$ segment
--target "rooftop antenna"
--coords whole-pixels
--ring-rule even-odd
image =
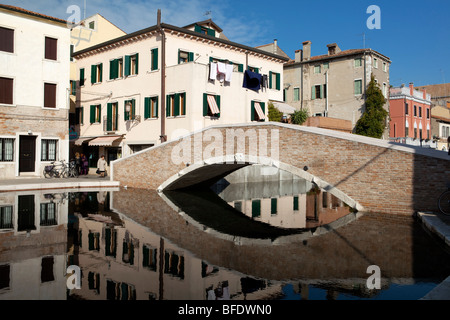
[[[363,49],[366,49],[366,34],[364,33],[360,34],[358,34],[358,36],[362,36],[363,40]]]
[[[212,18],[212,11],[209,10],[205,12],[204,16],[209,16],[211,20]]]
[[[83,20],[87,19],[86,18],[86,9],[87,3],[86,5],[87,0],[84,0],[84,19]]]

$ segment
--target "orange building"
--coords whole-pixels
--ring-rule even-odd
[[[427,94],[425,90],[421,91],[415,90],[413,83],[410,83],[409,87],[402,86],[397,88],[390,88],[390,138],[410,138],[422,140],[431,140],[431,95]]]

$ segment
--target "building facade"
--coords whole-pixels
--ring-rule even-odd
[[[406,139],[407,138],[414,139],[408,143],[420,145],[425,140],[431,140],[431,95],[424,91],[419,91],[414,89],[414,85],[411,83],[408,88],[404,86],[390,89],[390,137],[395,139],[402,138]]]
[[[119,28],[99,14],[96,14],[85,19],[71,29],[71,53],[82,50],[106,41],[126,35],[124,31]],[[74,150],[73,145],[76,139],[78,139],[79,125],[80,116],[76,114],[81,110],[76,108],[78,72],[76,61],[71,57],[70,76],[70,87],[71,85],[70,98],[69,125],[70,143],[70,151]],[[74,156],[73,152],[71,152],[70,157]]]
[[[160,23],[155,26],[73,53],[78,66],[80,95],[77,104],[80,125],[79,138],[75,143],[90,159],[90,166],[95,167],[99,155],[104,154],[108,162],[211,125],[242,123],[266,120],[268,99],[282,100],[283,91],[281,87],[283,64],[288,58],[229,41],[223,34],[222,29],[209,19],[182,28]]]
[[[14,178],[20,176],[41,176],[44,167],[52,161],[68,159],[69,138],[68,129],[70,57],[70,30],[67,26],[66,21],[22,9],[14,6],[0,5],[0,141],[0,179]]]
[[[448,151],[448,139],[450,136],[450,102],[447,102],[445,106],[437,105],[432,106],[431,113],[431,134],[433,139],[436,143],[436,149],[446,151]]]
[[[336,43],[327,45],[328,53],[324,55],[311,56],[311,41],[305,41],[302,49],[295,52],[295,59],[286,63],[284,67],[284,94],[286,102],[297,109],[306,109],[311,117],[328,117],[352,122],[352,131],[365,110],[365,91],[373,74],[386,99],[388,98],[390,59],[378,52],[371,49],[354,49],[342,51]],[[388,112],[389,106],[388,99],[384,107]],[[388,139],[387,127],[383,138]]]

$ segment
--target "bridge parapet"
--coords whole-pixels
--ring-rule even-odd
[[[158,190],[180,188],[222,177],[245,166],[253,164],[262,164],[288,171],[310,181],[314,181],[322,188],[332,193],[356,209],[373,212],[411,215],[418,211],[437,211],[436,204],[437,197],[450,179],[450,158],[446,153],[435,150],[405,146],[377,139],[324,129],[266,122],[265,123],[217,126],[207,128],[115,161],[111,164],[112,178],[124,186]]]

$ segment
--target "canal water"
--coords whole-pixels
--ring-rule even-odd
[[[20,299],[47,300],[85,299],[90,300],[324,300],[413,300],[420,299],[450,275],[450,255],[414,218],[354,212],[346,203],[305,180],[295,179],[284,181],[235,183],[221,182],[212,188],[158,193],[152,190],[121,189],[83,190],[72,192],[64,190],[1,193],[0,201],[0,300]],[[67,273],[68,266],[80,267],[80,277]],[[378,268],[380,276],[368,270],[370,265]],[[68,277],[73,287],[68,288]]]

